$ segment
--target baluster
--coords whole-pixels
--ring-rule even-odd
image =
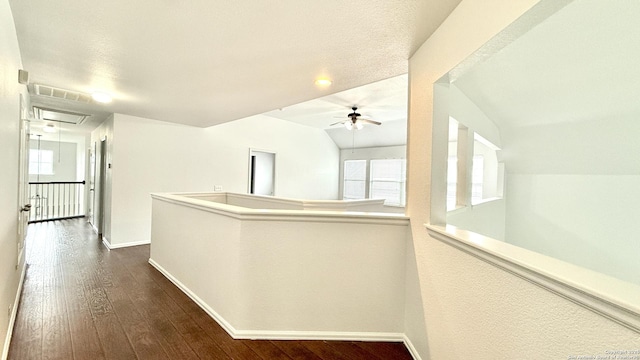
[[[47,184],[48,200],[48,207],[50,211],[50,213],[48,213],[48,218],[53,218],[55,213],[55,198],[56,200],[55,192],[55,188],[53,188],[51,184]]]
[[[63,195],[62,200],[62,213],[60,217],[63,218],[67,216],[67,203],[68,205],[67,198],[67,184],[65,183],[61,183],[63,184],[60,184],[62,191]]]
[[[72,197],[71,204],[71,208],[70,212],[72,216],[76,216],[77,215],[76,210],[76,199],[77,187],[77,183],[76,185],[75,183],[70,185],[73,190],[71,193],[73,195]]]

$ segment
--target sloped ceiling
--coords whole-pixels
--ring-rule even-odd
[[[408,58],[442,22],[461,0],[396,0],[310,1],[292,0],[270,1],[219,1],[197,0],[184,2],[151,0],[94,2],[31,0],[10,0],[20,46],[24,68],[30,73],[30,82],[87,93],[98,90],[113,94],[113,103],[83,105],[82,111],[98,114],[91,119],[97,122],[114,112],[203,127],[266,112],[406,73]],[[334,80],[330,88],[319,88],[312,83],[319,75]],[[78,104],[68,102],[54,105],[72,111]],[[44,100],[34,96],[34,104]]]
[[[638,63],[640,56],[640,1],[611,2],[596,0],[580,0],[572,2],[485,61],[475,66],[456,80],[455,84],[499,126],[503,128],[574,122],[624,115],[640,115],[640,67]]]
[[[366,85],[265,113],[265,115],[297,123],[303,125],[324,129],[340,149],[352,148],[406,145],[407,125],[408,76],[405,74]],[[361,118],[366,118],[382,122],[380,126],[367,124],[361,130],[348,130],[341,124],[331,125],[348,118],[348,114],[353,112],[352,106],[358,107],[357,113],[363,114]]]

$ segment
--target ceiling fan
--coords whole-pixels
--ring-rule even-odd
[[[333,126],[338,124],[342,124],[349,130],[355,129],[359,130],[363,128],[364,123],[376,125],[381,125],[381,122],[369,119],[365,119],[359,118],[362,114],[357,113],[357,106],[352,107],[353,112],[347,115],[348,119],[337,122],[330,125]]]

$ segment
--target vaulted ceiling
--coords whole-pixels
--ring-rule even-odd
[[[112,94],[114,100],[110,104],[87,103],[39,95],[32,96],[32,102],[48,108],[69,110],[89,115],[87,124],[94,124],[114,112],[191,125],[205,127],[282,108],[406,73],[408,59],[450,13],[460,0],[384,0],[322,1],[300,0],[260,1],[216,1],[204,0],[182,1],[152,0],[92,2],[33,0],[10,0],[25,70],[29,71],[29,82],[86,94],[98,90]],[[334,83],[326,88],[316,86],[313,81],[320,76],[329,77]]]
[[[640,116],[640,79],[640,27],[637,22],[640,17],[640,2],[634,1],[616,2],[605,2],[598,0],[581,0],[570,3],[494,55],[470,69],[456,80],[455,84],[499,126],[503,128],[533,126],[563,123],[576,123],[586,120],[609,121],[618,116]]]

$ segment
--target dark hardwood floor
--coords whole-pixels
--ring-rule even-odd
[[[176,287],[148,264],[149,245],[107,251],[83,219],[32,224],[29,229],[27,256],[28,267],[8,359],[22,360],[40,359],[281,359],[412,359],[402,343],[357,342],[351,341],[292,341],[234,340],[210,317]]]

